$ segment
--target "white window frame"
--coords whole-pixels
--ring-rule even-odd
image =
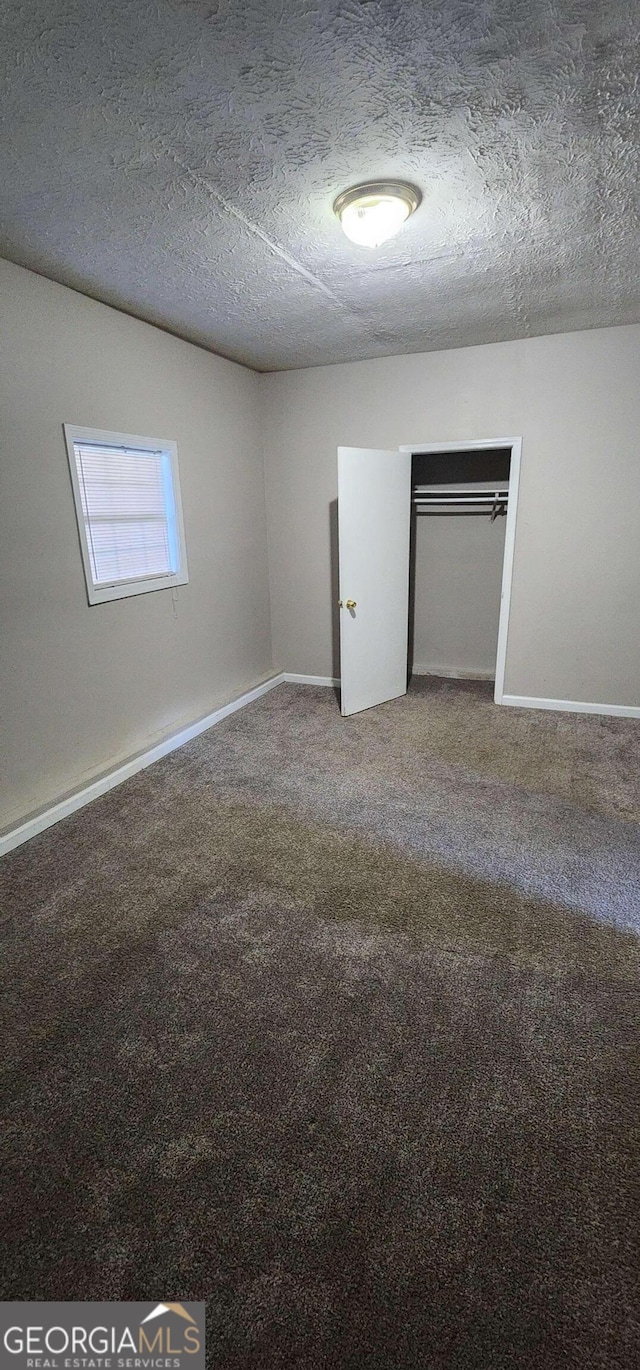
[[[90,605],[175,587],[189,582],[179,477],[177,444],[174,440],[158,439],[89,428],[65,423],[63,426],[74,498],[75,509],[88,601]],[[175,515],[175,528],[178,566],[176,571],[166,575],[154,575],[130,580],[96,584],[93,578],[74,447],[76,443],[96,444],[166,453],[170,459]]]

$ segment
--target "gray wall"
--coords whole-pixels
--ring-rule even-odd
[[[339,444],[394,448],[401,444],[523,436],[521,496],[517,525],[511,617],[507,649],[506,688],[508,694],[640,706],[640,459],[639,325],[262,376],[260,383],[264,400],[268,519],[275,661],[283,669],[321,675],[336,673],[334,586],[331,581],[332,503],[336,497],[336,448]]]
[[[444,673],[491,676],[495,674],[506,520],[500,516],[494,522],[485,513],[474,516],[449,516],[417,515],[415,529],[414,619],[413,665],[416,671],[435,670]]]
[[[263,470],[260,445],[258,376],[16,266],[0,261],[2,357],[1,398],[2,463],[0,512],[2,773],[1,825],[7,825],[227,700],[270,671],[271,660]],[[88,607],[62,428],[64,422],[177,440],[190,581],[180,588],[176,616],[169,590]]]

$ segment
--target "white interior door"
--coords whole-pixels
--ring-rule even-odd
[[[341,679],[341,712],[346,716],[406,693],[407,683],[410,510],[411,506],[411,453],[342,447],[338,449],[338,507]]]

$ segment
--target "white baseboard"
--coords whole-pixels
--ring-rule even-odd
[[[166,737],[149,749],[135,756],[98,777],[85,786],[73,792],[51,806],[35,814],[0,836],[0,856],[4,855],[47,828],[55,824],[140,771],[215,725],[231,714],[241,709],[267,693],[288,678],[278,673],[195,722]]]
[[[487,670],[443,667],[414,664],[410,674],[420,676],[429,675],[446,678],[464,680],[495,681],[495,669]]]
[[[504,694],[499,702],[505,705],[516,707],[602,715],[627,718],[640,718],[640,707],[623,705],[607,704],[532,697],[524,697]]]
[[[325,687],[338,686],[340,682],[338,678],[282,672],[276,674],[197,721],[164,738],[151,748],[133,757],[47,808],[26,819],[0,836],[0,857],[122,783],[130,777],[214,726],[225,718],[256,700],[283,682]],[[508,706],[605,715],[640,719],[640,707],[504,695],[500,702]],[[456,676],[448,672],[454,678],[492,679],[492,675]],[[414,674],[441,674],[432,668],[428,671],[414,667]]]
[[[339,678],[335,678],[324,676],[318,676],[284,672],[282,678],[285,682],[290,683],[318,686],[333,687],[339,686],[340,682]]]

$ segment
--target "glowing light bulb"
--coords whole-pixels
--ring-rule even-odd
[[[334,205],[334,210],[347,237],[359,246],[375,248],[395,235],[409,216],[419,205],[421,196],[417,188],[401,182],[379,182],[354,187],[339,196]]]

